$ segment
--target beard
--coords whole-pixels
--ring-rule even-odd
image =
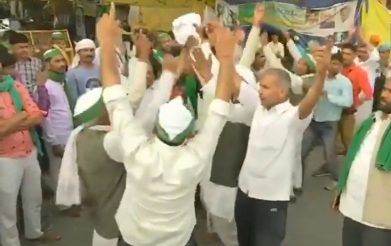
[[[391,103],[386,103],[382,101],[380,101],[378,108],[380,111],[386,114],[391,114]]]

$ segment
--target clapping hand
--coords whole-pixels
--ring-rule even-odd
[[[316,62],[316,72],[320,74],[326,74],[328,69],[331,62],[331,52],[329,48],[325,46],[321,46],[323,47],[316,47],[313,54],[314,58]]]
[[[232,62],[234,58],[235,48],[237,41],[235,34],[230,30],[227,28],[221,26],[217,26],[216,28],[215,26],[216,40],[215,48],[216,52],[216,55],[220,62],[226,60],[232,60]]]
[[[263,24],[265,16],[265,8],[264,4],[260,4],[258,5],[257,5],[254,11],[253,24],[253,26],[257,26],[258,27]]]
[[[201,81],[203,84],[209,81],[212,77],[213,76],[211,71],[212,65],[212,59],[210,54],[207,60],[203,52],[200,48],[194,48],[192,52],[192,58],[191,60],[193,68],[195,69],[202,78]]]

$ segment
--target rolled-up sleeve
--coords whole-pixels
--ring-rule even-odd
[[[110,134],[116,135],[119,141],[118,144],[118,151],[120,154],[116,153],[116,156],[120,155],[124,158],[128,158],[132,154],[147,140],[147,136],[141,124],[137,121],[135,119],[133,115],[133,111],[125,92],[122,86],[118,84],[104,89],[103,95],[103,99],[110,117],[111,125],[112,128]]]

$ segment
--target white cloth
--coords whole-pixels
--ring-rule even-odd
[[[372,128],[362,143],[358,152],[352,164],[349,174],[345,191],[341,194],[339,210],[344,216],[349,218],[362,224],[377,228],[383,228],[378,226],[367,223],[363,220],[364,208],[367,193],[368,179],[373,155],[376,150],[375,149],[376,143],[379,137],[382,121],[377,114],[377,119]]]
[[[42,202],[41,179],[41,172],[37,158],[37,152],[35,150],[25,157],[16,159],[10,158],[0,157],[0,215],[0,235],[1,245],[6,246],[20,246],[17,224],[17,216],[16,211],[18,194],[21,194],[24,216],[25,234],[26,238],[33,239],[40,237],[42,235],[41,226],[41,206]]]
[[[94,230],[93,234],[92,245],[93,246],[117,246],[119,239],[119,238],[112,239],[108,239],[104,238],[101,236]]]
[[[251,69],[243,65],[239,64],[238,63],[235,67],[236,71],[241,78],[247,83],[251,86],[255,88],[257,88],[257,84],[255,76]]]
[[[278,56],[278,55],[283,58],[285,55],[284,45],[283,44],[279,42],[275,43],[270,41],[268,45],[275,55]]]
[[[237,237],[237,229],[235,221],[231,221],[209,214],[207,214],[207,218],[210,222],[211,226],[210,225],[211,232],[215,232],[219,237],[224,246],[237,246],[239,245]]]
[[[194,13],[190,13],[181,16],[175,19],[172,24],[173,32],[176,40],[179,44],[184,45],[187,41],[187,40],[190,36],[194,36],[196,39],[200,40],[200,37],[197,31],[197,27],[201,26],[201,16],[198,14]]]
[[[81,40],[75,44],[75,55],[72,62],[70,66],[70,68],[74,68],[78,66],[80,61],[80,57],[78,53],[80,50],[85,49],[96,49],[96,46],[93,40],[89,39],[83,39]]]
[[[83,124],[72,131],[65,148],[62,160],[58,181],[56,193],[56,204],[59,205],[69,206],[81,204],[80,183],[78,174],[77,161],[77,156],[76,139],[79,133],[84,129]]]
[[[300,120],[298,113],[298,107],[293,106],[287,101],[278,105],[268,110],[261,106],[260,101],[255,101],[253,108],[257,107],[252,121],[248,147],[246,156],[239,178],[239,188],[251,198],[273,201],[289,201],[292,185],[292,173],[296,160],[295,160],[297,140],[303,134],[304,130],[310,123],[313,115],[309,115],[306,119]],[[245,91],[240,90],[239,101],[245,101],[247,97]]]
[[[118,150],[122,153],[115,153],[123,157],[123,162],[127,171],[127,183],[125,192],[116,215],[116,219],[123,237],[128,244],[142,246],[151,246],[158,245],[162,246],[185,245],[188,241],[195,225],[195,220],[194,198],[196,186],[204,176],[207,166],[207,161],[215,150],[219,136],[222,130],[229,112],[229,104],[216,99],[211,105],[208,118],[203,129],[185,145],[174,147],[169,146],[163,143],[156,138],[149,138],[137,120],[133,118],[133,113],[121,86],[112,86],[104,90],[104,98],[112,123],[112,131],[108,134],[117,137],[118,141],[112,142],[112,149]]]
[[[164,129],[168,136],[169,140],[173,140],[177,136],[183,132],[190,124],[193,119],[192,113],[184,106],[182,97],[179,96],[168,102],[162,105],[159,110],[158,119],[159,125]]]

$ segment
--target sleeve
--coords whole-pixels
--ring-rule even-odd
[[[301,119],[300,120],[299,113],[299,106],[295,106],[294,109],[294,113],[293,124],[292,126],[295,130],[299,130],[302,134],[304,132],[306,128],[310,125],[311,121],[313,118],[313,112],[306,117],[307,118]]]
[[[332,94],[331,93],[327,94],[328,100],[332,103],[338,106],[347,108],[352,106],[353,102],[353,91],[352,86],[350,82],[347,78],[344,78],[339,81],[341,88],[339,92],[340,93]]]
[[[172,88],[175,82],[175,75],[172,73],[164,70],[159,80],[156,82],[157,84],[153,91],[152,101],[148,102],[146,107],[141,109],[137,110],[135,116],[139,122],[143,125],[147,132],[152,132],[154,125],[158,112],[160,106],[165,103],[170,99]]]
[[[259,47],[259,38],[260,28],[256,26],[253,26],[250,32],[241,58],[239,64],[240,64],[249,68],[250,68],[255,58],[255,54],[257,50]]]
[[[377,63],[380,59],[380,54],[377,48],[373,48],[372,52],[370,54],[370,61],[375,62]]]
[[[238,98],[239,104],[233,104],[231,109],[231,113],[229,119],[231,122],[240,123],[246,124],[247,126],[251,126],[253,116],[257,108],[260,104],[260,101],[258,91],[256,90],[248,84],[242,82]]]
[[[117,149],[116,156],[123,156],[123,162],[132,154],[144,143],[147,141],[147,136],[141,124],[134,119],[133,112],[132,108],[124,91],[122,86],[118,84],[104,89],[103,94],[103,99],[106,105],[109,116],[111,123],[112,130],[109,134],[116,135],[118,140],[117,145],[116,143]]]
[[[129,62],[128,66],[129,72],[129,77],[127,78],[127,82],[125,83],[126,93],[128,97],[128,99],[134,109],[138,107],[145,92],[146,88],[146,78],[147,74],[148,66],[145,62],[141,62],[136,59],[138,58],[132,58]]]
[[[77,81],[75,75],[70,71],[68,71],[66,75],[66,82],[64,87],[68,100],[70,107],[72,111],[73,112],[76,102],[78,98]]]
[[[47,89],[45,86],[37,86],[38,100],[38,106],[40,109],[41,110],[45,112],[45,117],[50,107],[50,101]]]
[[[52,115],[51,113],[47,115],[47,116],[43,121],[41,125],[42,125],[44,136],[45,140],[52,146],[56,145],[60,145],[61,143],[58,138],[56,134],[56,132],[53,128],[53,125],[51,119]],[[49,89],[46,87],[45,86],[48,97],[48,101],[50,102],[50,89]],[[49,107],[48,110],[50,109]]]
[[[263,47],[264,54],[266,59],[269,64],[270,67],[272,68],[276,68],[285,69],[282,64],[280,59],[278,59],[276,55],[273,52],[269,45],[267,45]]]
[[[279,43],[279,49],[281,57],[285,57],[285,51],[284,47],[282,43]]]
[[[357,77],[359,86],[361,91],[362,91],[367,99],[372,99],[373,97],[373,90],[371,85],[369,81],[369,77],[367,73],[363,70],[360,70]]]
[[[197,153],[199,157],[203,160],[207,160],[214,152],[216,148],[218,141],[220,135],[222,131],[227,119],[229,115],[230,107],[229,103],[226,102],[219,99],[215,99],[211,104],[209,108],[208,115],[204,125],[195,137],[189,142],[188,146]]]
[[[301,53],[300,52],[296,45],[292,39],[288,40],[288,41],[286,45],[290,54],[293,58],[295,63],[297,63],[302,57]]]

